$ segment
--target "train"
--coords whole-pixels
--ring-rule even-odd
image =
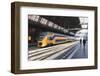
[[[38,40],[38,45],[37,43],[38,47],[45,47],[51,45],[59,44],[62,43],[75,41],[75,38],[73,37],[61,34],[50,32],[41,32]]]

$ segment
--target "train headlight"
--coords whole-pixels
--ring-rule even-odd
[[[43,45],[42,44],[42,42],[39,42],[39,46]]]

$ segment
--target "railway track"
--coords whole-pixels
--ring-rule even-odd
[[[56,58],[60,55],[62,54],[71,48],[75,46],[78,42],[77,41],[75,42],[67,43],[53,46],[45,48],[37,49],[38,50],[29,51],[28,55],[28,59],[31,61],[38,60],[52,60]]]

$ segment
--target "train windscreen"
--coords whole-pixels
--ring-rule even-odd
[[[41,40],[48,34],[45,32],[41,32],[39,38],[39,40]]]

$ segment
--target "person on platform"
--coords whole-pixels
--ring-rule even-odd
[[[86,42],[85,38],[84,40],[83,38],[83,44],[85,47]]]
[[[80,39],[80,45],[82,43],[82,39]]]

